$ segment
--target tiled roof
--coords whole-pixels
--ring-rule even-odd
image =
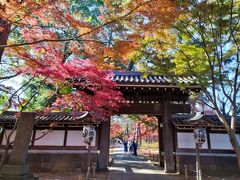
[[[34,117],[37,121],[37,123],[49,123],[53,122],[64,123],[82,123],[91,122],[91,117],[90,113],[85,111],[86,112],[70,113],[60,112],[41,114],[42,115],[38,114]],[[13,123],[16,119],[16,112],[5,112],[1,114],[0,115],[0,123]],[[98,122],[93,122],[96,123]]]
[[[194,114],[180,114],[182,115],[177,114],[176,115],[172,115],[172,121],[175,126],[188,126],[196,124],[201,121],[207,122],[208,126],[220,126],[222,127],[223,125],[219,119],[216,115],[212,115]],[[240,117],[238,116],[237,122],[237,126],[240,127]],[[231,117],[229,116],[225,116],[225,117],[228,122],[229,125]]]
[[[177,76],[173,77],[169,77],[162,75],[146,75],[146,77],[143,73],[131,71],[127,71],[123,72],[119,71],[113,71],[114,76],[112,77],[112,81],[113,81],[119,84],[124,83],[143,84],[147,84],[166,85],[174,85],[175,83],[176,82],[184,84],[196,84],[196,78],[194,77],[183,77]]]

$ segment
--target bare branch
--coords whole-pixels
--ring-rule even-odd
[[[17,72],[16,74],[10,76],[0,77],[0,80],[10,79],[19,75],[20,73],[21,75],[21,72]]]
[[[198,97],[197,96],[197,100],[200,101],[205,105],[210,108],[214,110],[214,106],[212,106],[206,102],[202,99]]]
[[[31,80],[29,80],[19,88],[11,95],[9,99],[9,103],[8,108],[10,108],[12,104],[11,102],[13,97],[23,88],[29,84],[34,78],[35,77],[31,78],[29,79]]]

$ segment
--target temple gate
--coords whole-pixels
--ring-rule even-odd
[[[128,106],[122,107],[118,112],[118,114],[142,114],[153,115],[158,117],[158,124],[159,142],[161,142],[159,145],[159,155],[163,155],[164,162],[159,162],[160,165],[164,164],[165,173],[176,172],[176,159],[174,153],[175,139],[174,141],[173,126],[171,120],[171,115],[177,113],[191,113],[190,104],[187,104],[188,97],[190,91],[194,91],[198,92],[200,89],[194,82],[194,77],[175,77],[159,76],[151,75],[144,77],[142,73],[136,72],[121,72],[115,71],[112,80],[117,83],[117,88],[122,92]],[[109,148],[110,120],[109,120],[101,124],[101,131],[106,133],[101,133],[100,140],[100,148],[99,146],[100,153],[98,159],[98,163],[99,169],[107,169],[108,164]],[[180,83],[186,85],[190,85],[183,92],[176,83]]]

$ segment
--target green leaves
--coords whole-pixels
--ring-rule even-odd
[[[179,44],[178,48],[174,56],[173,62],[174,62],[176,66],[175,69],[175,73],[178,74],[184,74],[195,75],[195,73],[197,74],[206,75],[206,74],[209,70],[206,57],[204,53],[203,49],[200,48],[193,45],[181,44]]]
[[[66,86],[62,88],[61,87],[59,94],[68,94],[72,92],[72,89],[70,87]]]
[[[100,23],[99,18],[99,17],[101,14],[100,10],[99,10],[102,5],[103,5],[103,1],[101,0],[70,0],[70,12],[76,15],[74,16],[80,20],[81,19],[92,24],[92,25],[96,25]]]

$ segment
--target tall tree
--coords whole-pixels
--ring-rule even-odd
[[[239,65],[240,61],[239,56],[239,33],[240,28],[239,23],[240,18],[239,15],[240,10],[238,2],[233,0],[229,1],[220,0],[222,1],[212,1],[210,2],[204,1],[200,3],[190,3],[194,8],[192,9],[188,6],[189,13],[179,19],[179,24],[176,24],[176,30],[183,37],[179,44],[174,60],[176,68],[181,71],[176,73],[188,73],[197,77],[199,84],[202,88],[204,94],[211,106],[215,111],[226,130],[228,134],[234,150],[237,156],[238,164],[240,169],[240,147],[236,137],[237,107],[240,102],[238,98],[240,86],[239,69]],[[226,117],[221,109],[222,104],[218,102],[219,94],[230,103],[231,115],[230,122]]]
[[[239,68],[240,63],[239,54],[239,32],[240,28],[239,23],[240,19],[239,14],[240,10],[239,1],[233,0],[223,0],[203,1],[188,0],[184,1],[179,1],[179,7],[184,13],[178,17],[175,24],[169,29],[158,31],[150,36],[145,38],[142,42],[143,46],[132,54],[133,60],[140,59],[139,64],[143,64],[153,71],[161,72],[169,74],[188,75],[196,76],[196,81],[201,88],[204,96],[203,102],[214,110],[228,133],[230,141],[237,156],[238,164],[240,168],[240,147],[236,137],[237,112],[239,105],[239,91],[240,87]],[[223,111],[222,102],[229,102],[229,109],[230,119],[226,118]]]

